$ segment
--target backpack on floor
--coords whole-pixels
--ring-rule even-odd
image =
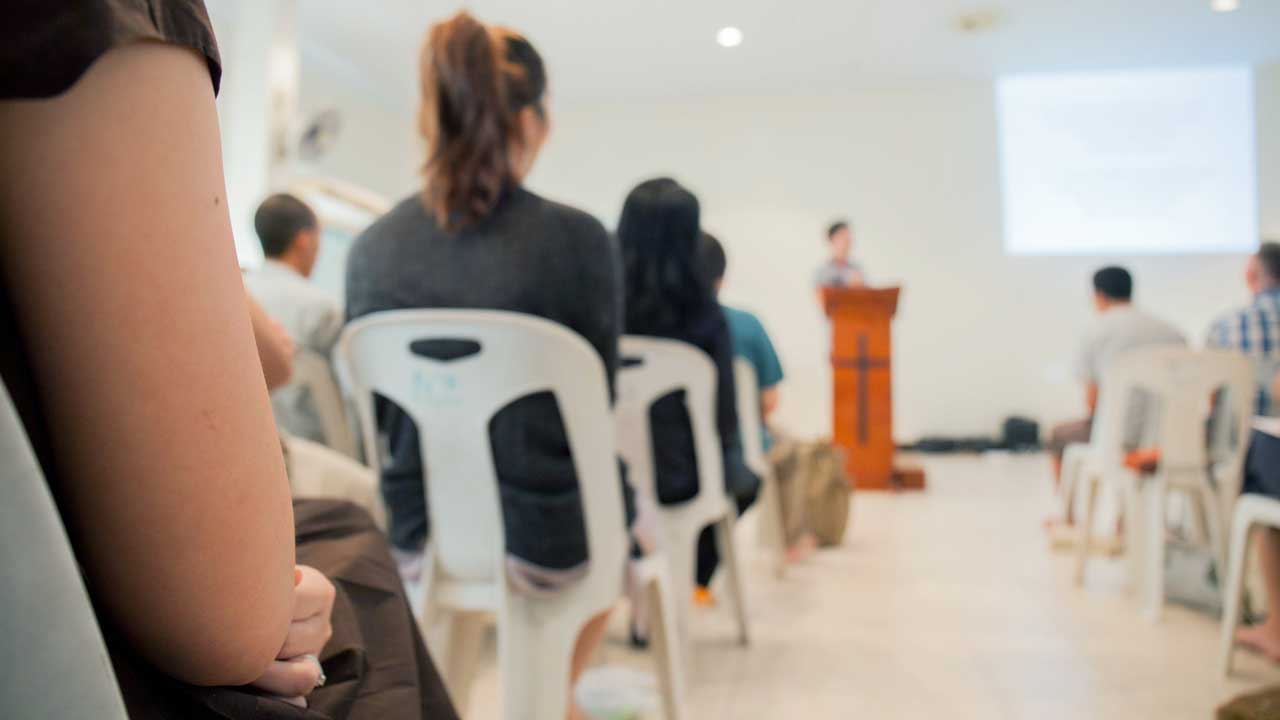
[[[1239,697],[1218,709],[1216,716],[1217,720],[1272,720],[1280,716],[1280,687],[1271,687],[1251,694]]]
[[[771,455],[771,459],[782,505],[786,537],[789,545],[806,532],[812,532],[821,547],[840,545],[847,531],[852,500],[852,484],[845,470],[844,452],[827,441],[802,442],[791,438],[780,438]]]

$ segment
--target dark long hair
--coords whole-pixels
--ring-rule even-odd
[[[507,186],[514,181],[510,160],[511,145],[518,141],[518,115],[525,107],[534,107],[542,115],[547,80],[541,56],[525,38],[505,28],[489,28],[465,11],[431,27],[420,57],[421,103],[418,127],[429,148],[424,170],[423,203],[443,228],[454,232],[475,224],[492,213]]]
[[[701,267],[699,248],[701,230],[700,205],[695,195],[671,178],[660,178],[641,183],[627,196],[617,230],[624,262],[626,289],[626,333],[663,336],[678,336],[687,331],[713,301],[712,292]]]

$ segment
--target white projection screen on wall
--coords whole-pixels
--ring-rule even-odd
[[[1133,255],[1249,252],[1259,243],[1253,76],[1248,67],[1215,67],[1171,70],[1010,75],[997,80],[997,97],[1006,252],[1016,255]]]

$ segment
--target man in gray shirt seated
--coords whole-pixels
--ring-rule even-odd
[[[343,326],[344,316],[339,303],[308,280],[316,262],[320,240],[320,226],[314,211],[298,198],[287,194],[277,194],[266,199],[256,211],[254,224],[266,258],[262,267],[246,276],[245,283],[250,293],[287,332],[301,352],[311,352],[328,361],[333,346]],[[326,440],[315,406],[306,388],[297,383],[297,379],[272,393],[272,402],[278,425],[290,434],[320,443]]]
[[[854,235],[851,227],[847,221],[838,221],[830,226],[828,232],[829,258],[817,270],[815,276],[815,285],[820,291],[825,288],[852,288],[863,287],[868,284],[862,267],[856,262],[850,259],[854,245]]]
[[[1105,267],[1093,275],[1094,303],[1099,316],[1084,338],[1076,365],[1077,376],[1084,385],[1088,418],[1058,425],[1051,432],[1048,446],[1054,457],[1055,479],[1059,473],[1063,452],[1068,444],[1089,442],[1099,391],[1099,384],[1111,362],[1122,355],[1140,348],[1156,346],[1186,346],[1186,340],[1183,334],[1167,322],[1134,306],[1132,302],[1133,282],[1130,272],[1120,267]],[[1126,445],[1135,450],[1143,438],[1149,407],[1146,401],[1135,398],[1130,409],[1126,430]]]

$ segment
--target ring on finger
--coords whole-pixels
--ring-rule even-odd
[[[318,676],[315,685],[316,689],[322,687],[327,683],[327,677],[318,656],[314,654],[309,653],[301,656],[314,662],[318,669]]]

